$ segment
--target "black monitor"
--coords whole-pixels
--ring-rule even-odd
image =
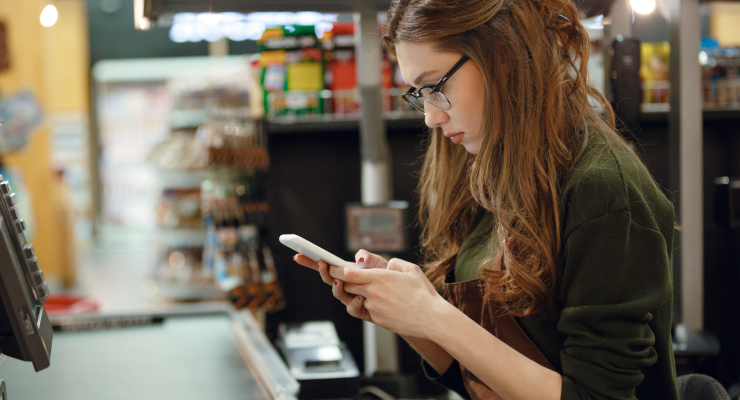
[[[52,328],[44,306],[49,291],[32,246],[26,242],[24,233],[25,224],[16,205],[16,198],[8,182],[0,176],[0,341],[0,354],[10,357],[32,362],[36,372],[49,367],[52,341]],[[0,380],[0,387],[4,386]]]

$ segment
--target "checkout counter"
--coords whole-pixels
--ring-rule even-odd
[[[5,357],[0,362],[0,377],[5,381],[7,398],[11,400],[29,399],[80,400],[192,399],[253,400],[296,399],[300,385],[290,374],[285,364],[249,312],[238,312],[226,304],[222,306],[193,306],[143,314],[58,316],[50,318],[55,331],[51,366],[37,373],[29,363]]]

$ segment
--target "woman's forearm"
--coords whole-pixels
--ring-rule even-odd
[[[432,343],[440,343],[444,345],[443,351],[456,359],[502,398],[507,400],[530,399],[560,399],[562,377],[558,373],[538,364],[510,347],[453,307],[444,307],[435,316],[435,322],[429,324],[437,329],[430,330]]]
[[[415,337],[401,336],[416,352],[420,354],[422,358],[434,368],[437,373],[441,375],[445,373],[454,360],[450,354],[439,345],[429,340]]]

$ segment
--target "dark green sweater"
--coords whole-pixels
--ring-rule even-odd
[[[563,377],[562,399],[677,399],[674,362],[671,338],[672,286],[672,247],[674,223],[673,206],[656,186],[646,168],[627,147],[603,134],[593,134],[586,150],[561,189],[560,212],[563,244],[559,255],[557,286],[550,306],[536,316],[517,319],[521,326]],[[478,278],[481,260],[495,255],[499,242],[494,239],[489,242],[493,219],[488,213],[471,231],[457,257],[454,276],[458,282]],[[459,392],[463,386],[456,362],[438,381]]]

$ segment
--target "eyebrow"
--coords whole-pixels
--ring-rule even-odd
[[[414,87],[419,87],[420,85],[419,81],[420,82],[425,78],[435,73],[440,72],[437,70],[434,70],[430,71],[426,71],[420,74],[413,83]]]

